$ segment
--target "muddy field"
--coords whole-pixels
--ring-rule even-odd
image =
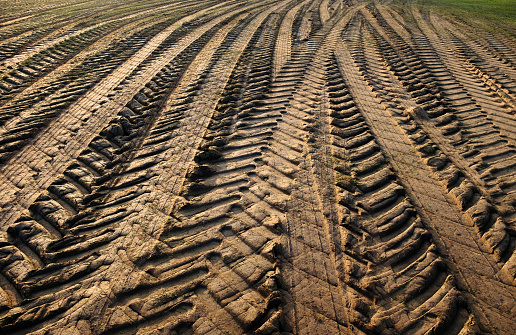
[[[0,334],[516,334],[516,36],[509,31],[442,14],[416,5],[342,0],[189,1],[97,0],[0,0]]]

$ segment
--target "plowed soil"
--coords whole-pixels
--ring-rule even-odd
[[[0,334],[516,334],[516,34],[508,25],[484,24],[413,3],[345,0],[182,1],[178,0],[100,0],[0,1]]]

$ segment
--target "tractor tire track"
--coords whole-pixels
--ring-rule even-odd
[[[339,0],[240,2],[129,1],[71,0],[44,3],[28,0],[13,5],[11,14],[0,13],[0,59],[10,67],[0,80],[0,183],[0,333],[5,334],[421,334],[508,334],[514,330],[516,262],[514,148],[514,67],[512,38],[417,5]],[[33,60],[49,56],[38,70],[24,71]]]

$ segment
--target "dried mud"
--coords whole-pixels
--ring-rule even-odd
[[[516,44],[515,36],[473,25],[414,5],[402,7],[387,3],[339,0],[229,1],[64,1],[18,4],[8,13],[0,12],[0,334],[514,334],[516,327]]]

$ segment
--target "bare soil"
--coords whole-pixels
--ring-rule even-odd
[[[102,1],[96,0],[18,1],[9,8],[8,0],[0,0],[0,334],[512,334],[516,334],[516,37],[512,31],[477,24],[412,4],[340,0],[190,1]]]

